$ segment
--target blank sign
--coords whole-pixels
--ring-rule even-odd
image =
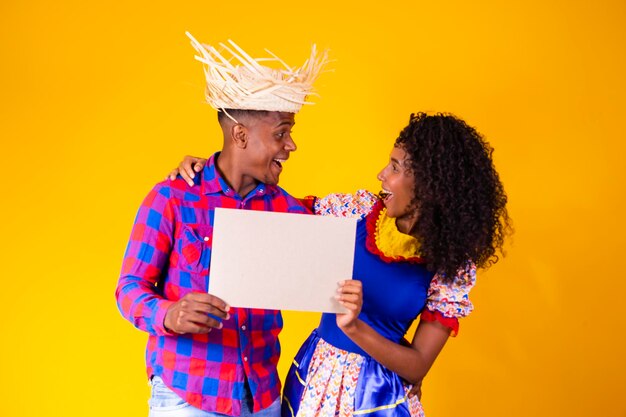
[[[334,299],[339,281],[352,278],[356,225],[356,219],[258,211],[217,208],[215,212],[210,270],[209,293],[221,298],[232,306],[239,307],[320,312],[345,312],[344,308]]]

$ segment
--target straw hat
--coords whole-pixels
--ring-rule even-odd
[[[223,111],[229,109],[278,111],[283,112],[297,113],[304,104],[314,104],[306,100],[308,95],[316,95],[312,85],[328,61],[327,50],[318,55],[315,45],[313,45],[310,56],[301,67],[293,68],[268,50],[265,51],[272,57],[262,58],[253,58],[230,39],[229,46],[220,42],[221,51],[212,46],[199,43],[188,31],[187,34],[193,46],[200,56],[196,55],[196,59],[204,64],[204,70],[207,84],[205,93],[207,102],[215,109]],[[258,62],[280,63],[280,68],[271,68]]]

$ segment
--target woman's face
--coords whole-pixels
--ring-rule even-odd
[[[415,184],[415,179],[410,169],[408,156],[402,148],[394,147],[391,152],[389,162],[380,172],[377,177],[381,182],[382,190],[381,197],[387,210],[387,215],[397,219],[396,223],[401,232],[408,233],[414,222],[417,216],[417,211],[413,204]]]

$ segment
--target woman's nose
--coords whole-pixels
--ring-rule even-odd
[[[384,182],[384,175],[383,177],[385,169],[383,168],[377,175],[377,179],[382,182],[383,180]]]

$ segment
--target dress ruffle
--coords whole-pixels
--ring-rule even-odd
[[[321,339],[314,330],[296,356],[286,379],[282,409],[282,417],[347,417],[358,416],[381,417],[424,417],[423,409],[417,397],[408,398],[407,394],[411,387],[403,382],[398,375],[390,371],[371,358],[337,348]]]
[[[407,249],[413,248],[417,249],[420,246],[416,243],[411,245],[411,240],[417,242],[414,238],[410,237],[399,232],[395,226],[395,222],[384,221],[386,213],[382,200],[377,200],[372,209],[365,219],[367,232],[366,247],[370,253],[377,255],[380,259],[388,263],[403,261],[418,264],[422,264],[426,261],[414,252],[410,253]],[[395,242],[400,242],[394,246],[392,245],[382,248],[381,238],[383,234],[386,239],[395,239]]]

